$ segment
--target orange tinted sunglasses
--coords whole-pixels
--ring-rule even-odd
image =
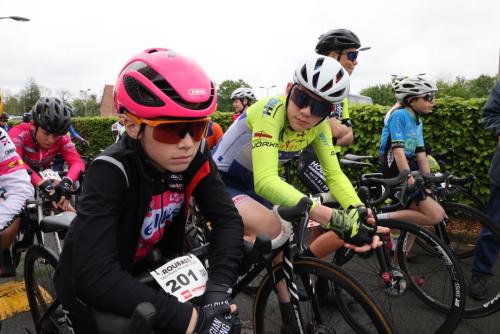
[[[206,136],[210,119],[206,118],[189,120],[153,120],[140,118],[130,113],[126,114],[138,124],[144,123],[153,127],[153,137],[156,141],[168,144],[176,144],[184,138],[188,132],[194,141],[200,141]]]

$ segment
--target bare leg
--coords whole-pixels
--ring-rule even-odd
[[[244,226],[244,236],[245,240],[253,242],[258,234],[267,234],[271,240],[275,238],[281,233],[281,224],[277,216],[270,210],[250,197],[245,195],[238,195],[238,199],[233,198],[237,209],[242,218]],[[280,303],[286,303],[290,301],[286,284],[284,280],[276,283],[277,292]],[[272,260],[274,265],[283,261],[283,255],[281,253]]]
[[[410,205],[410,209],[405,210],[401,210],[389,213],[389,216],[391,219],[404,221],[426,226],[430,226],[435,225],[441,222],[446,216],[446,214],[444,210],[436,201],[429,197],[424,200],[419,202],[419,204],[413,203]]]
[[[2,234],[1,242],[2,244],[2,250],[4,250],[8,249],[13,240],[14,240],[19,229],[20,223],[20,218],[17,218],[12,224],[1,232]]]

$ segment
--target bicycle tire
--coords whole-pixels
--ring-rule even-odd
[[[354,257],[353,252],[349,252],[349,257],[345,258],[336,254],[334,261],[355,276],[377,299],[398,331],[402,333],[411,329],[416,332],[435,333],[451,333],[458,325],[462,316],[465,302],[464,296],[465,290],[464,278],[457,261],[444,243],[428,230],[417,225],[403,222],[379,219],[379,225],[400,230],[400,236],[394,250],[397,255],[392,257],[393,262],[385,273],[381,272],[378,258],[374,255]],[[425,257],[414,252],[409,260],[405,254],[406,240],[410,235],[438,249],[434,252],[423,251]],[[414,244],[420,251],[419,241]],[[443,253],[443,258],[436,256]]]
[[[336,265],[313,258],[302,258],[293,262],[295,276],[302,278],[295,280],[297,284],[309,284],[319,277],[330,280],[337,289],[341,289],[353,297],[357,304],[351,304],[348,312],[339,308],[334,312],[336,308],[320,307],[321,313],[330,312],[327,316],[321,315],[322,320],[319,324],[312,313],[313,303],[317,302],[317,294],[312,294],[304,301],[300,302],[301,317],[308,333],[395,333],[392,325],[387,319],[384,313],[370,293],[363,288],[352,276]],[[272,293],[273,289],[271,276],[268,272],[262,280],[257,290],[253,307],[253,324],[255,333],[280,333],[282,323],[276,295]],[[368,323],[361,325],[358,320],[353,327],[351,320],[354,315],[360,318],[359,311],[364,312],[364,318]],[[274,268],[274,273],[278,281],[284,278],[284,272],[281,264]],[[327,320],[328,324],[323,322]]]
[[[446,195],[446,202],[454,202],[464,204],[470,206],[472,206],[482,212],[486,212],[486,205],[484,201],[472,192],[468,191],[465,187],[458,185],[453,185],[448,189],[448,193]]]
[[[474,252],[477,239],[481,228],[487,227],[500,243],[500,230],[494,227],[493,223],[486,214],[476,208],[459,203],[449,202],[443,202],[441,204],[448,216],[448,223],[446,228],[446,232],[452,248],[458,259],[460,265],[465,275],[469,274],[474,258]],[[488,291],[486,297],[480,301],[467,297],[466,308],[464,314],[464,318],[478,318],[486,316],[496,312],[500,310],[500,266],[496,265],[493,269],[495,274],[488,279]]]
[[[37,332],[46,332],[65,333],[67,329],[64,314],[60,306],[53,314],[48,315],[44,323],[40,323],[41,318],[47,311],[52,303],[57,301],[56,293],[53,282],[53,275],[58,263],[58,256],[51,250],[39,245],[34,245],[28,249],[26,253],[24,267],[24,275],[27,297],[30,308],[30,312]]]

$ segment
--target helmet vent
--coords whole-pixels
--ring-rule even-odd
[[[300,73],[302,77],[305,82],[308,82],[307,72],[306,65],[304,64],[301,69]]]
[[[314,74],[313,77],[313,81],[312,83],[313,87],[317,88],[315,87],[317,87],[317,83],[320,75],[320,73],[318,72]]]
[[[326,85],[322,87],[320,91],[323,92],[325,92],[332,88],[333,84],[333,80],[330,80]]]
[[[337,97],[342,96],[344,94],[345,90],[346,89],[342,89],[338,91],[331,94],[329,94],[329,96],[334,98]]]
[[[344,71],[341,69],[340,69],[336,76],[336,83],[338,83],[344,76]]]
[[[147,88],[134,78],[130,76],[124,76],[124,86],[127,93],[135,102],[141,105],[151,107],[159,107],[164,106],[164,103],[153,93]]]

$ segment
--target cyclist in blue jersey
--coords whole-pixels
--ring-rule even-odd
[[[388,117],[381,134],[380,155],[383,176],[388,178],[397,176],[402,169],[410,169],[409,160],[415,158],[419,169],[423,173],[429,173],[430,169],[425,150],[423,131],[422,117],[432,112],[434,98],[437,91],[435,84],[420,76],[415,77],[407,77],[393,84],[396,98],[402,107],[394,109]],[[435,225],[442,221],[446,216],[442,207],[425,193],[412,193],[408,199],[403,199],[411,210],[404,210],[388,213],[392,218],[424,225]],[[409,184],[414,184],[414,180],[412,176],[408,179]]]

